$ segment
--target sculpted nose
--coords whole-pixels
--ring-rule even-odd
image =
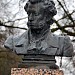
[[[33,15],[31,13],[29,16],[29,21],[33,21],[34,19]]]

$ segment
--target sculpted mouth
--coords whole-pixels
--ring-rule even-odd
[[[36,25],[34,23],[30,22],[28,22],[28,25],[32,26]]]
[[[42,28],[43,26],[41,23],[37,25],[35,24],[37,23],[29,22],[28,21],[27,25],[33,28]]]

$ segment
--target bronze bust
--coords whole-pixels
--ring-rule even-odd
[[[42,64],[48,64],[49,68],[54,69],[58,68],[59,67],[54,64],[56,63],[55,56],[60,56],[71,57],[73,52],[73,47],[69,38],[70,37],[64,36],[58,36],[51,33],[50,29],[50,25],[54,23],[53,16],[56,15],[57,11],[56,10],[55,5],[53,1],[54,0],[29,0],[26,4],[24,8],[28,15],[28,20],[27,24],[29,29],[24,33],[21,35],[17,37],[14,37],[12,36],[7,39],[4,46],[7,48],[11,49],[12,50],[18,54],[24,55],[24,57],[25,55],[24,60],[27,59],[34,60],[33,64],[34,63],[35,65],[35,61],[43,61]],[[12,44],[12,40],[13,38],[13,43],[15,44]]]

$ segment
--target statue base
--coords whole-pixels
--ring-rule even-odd
[[[15,72],[16,73],[16,71],[20,73],[21,72],[24,72],[20,74],[23,74],[23,75],[25,74],[25,75],[64,75],[62,70],[59,70],[59,67],[55,63],[56,63],[55,58],[54,56],[47,56],[47,55],[26,55],[23,57],[23,61],[18,64],[18,68],[12,68],[12,70],[11,70],[11,75],[13,75],[13,72]],[[23,74],[23,73],[25,73]],[[15,74],[16,75],[16,74]]]
[[[27,61],[28,60],[24,61],[18,64],[18,68],[28,68],[32,67],[40,69],[39,68],[45,69],[43,68],[48,69],[59,69],[59,68],[56,64],[51,62],[52,61],[31,61],[33,60]]]
[[[41,69],[29,68],[12,68],[11,71],[11,75],[23,75],[21,74],[26,75],[64,75],[63,71],[58,69],[43,69],[39,68]]]
[[[25,55],[24,56],[22,60],[24,60],[18,64],[18,68],[26,68],[40,66],[38,67],[43,66],[45,66],[50,69],[58,69],[60,68],[56,65],[56,61],[54,56],[46,55],[44,55],[40,54],[42,55],[36,54],[34,54],[30,55],[32,54],[27,55],[29,54]]]

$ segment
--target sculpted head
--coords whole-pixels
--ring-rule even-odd
[[[55,5],[53,1],[54,0],[29,0],[26,4],[24,8],[28,15],[28,23],[27,24],[29,28],[35,29],[39,29],[45,27],[45,26],[50,27],[51,23],[52,25],[53,23],[54,22],[52,18],[53,18],[54,14],[55,16],[57,12],[56,10]]]

